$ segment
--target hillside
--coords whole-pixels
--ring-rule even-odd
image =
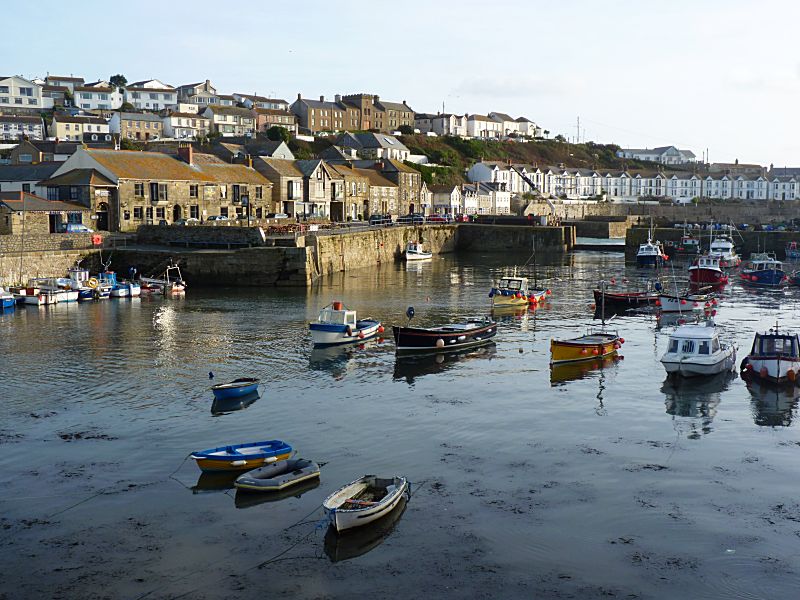
[[[618,146],[591,143],[575,144],[553,140],[530,142],[468,140],[456,137],[430,137],[418,134],[399,136],[400,140],[408,147],[412,154],[423,154],[442,168],[410,165],[422,172],[424,180],[429,184],[458,184],[466,181],[464,172],[476,162],[482,160],[496,160],[545,166],[556,166],[562,164],[568,167],[576,167],[600,169],[632,169],[655,168],[653,164],[628,159],[624,160],[617,157]],[[292,140],[289,146],[298,158],[311,158],[332,144],[333,139],[319,138],[312,143]]]

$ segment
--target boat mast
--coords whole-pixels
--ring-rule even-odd
[[[26,195],[23,191],[22,196],[22,226],[21,241],[19,261],[19,283],[21,286],[24,285],[23,276],[23,261],[25,238],[25,232],[26,234],[25,225],[25,217],[26,213],[25,208],[25,201]]]

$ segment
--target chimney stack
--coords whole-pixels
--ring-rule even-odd
[[[302,97],[301,93],[298,92],[297,96],[297,100],[301,100],[302,98]]]
[[[335,102],[337,103],[341,103],[342,99],[342,97],[340,94],[336,94],[335,97]]]
[[[320,102],[324,102],[325,100],[325,99],[324,95],[320,95]]]
[[[193,163],[193,145],[189,144],[178,146],[178,155],[179,159],[190,165],[194,164]]]

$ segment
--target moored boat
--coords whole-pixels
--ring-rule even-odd
[[[13,294],[0,286],[0,312],[5,311],[14,310],[16,305],[16,300]]]
[[[786,244],[785,251],[785,258],[788,260],[796,260],[800,259],[800,247],[796,241],[792,241]]]
[[[800,368],[800,341],[797,334],[779,331],[778,323],[775,327],[764,333],[756,333],[750,353],[743,360],[741,366],[744,375],[759,377],[764,380],[775,383],[796,382]]]
[[[733,345],[720,342],[717,332],[712,320],[703,325],[696,324],[679,326],[670,336],[667,352],[660,359],[668,374],[675,374],[688,377],[695,376],[708,376],[731,370],[735,367],[736,357],[736,351]]]
[[[64,283],[70,281],[53,277],[48,277],[44,278],[33,278],[28,281],[28,288],[38,288],[44,292],[48,292],[54,295],[55,301],[54,303],[71,302],[77,301],[79,297],[79,291],[72,289],[68,284],[64,286]]]
[[[563,363],[592,360],[612,355],[617,352],[625,340],[615,333],[596,331],[578,337],[564,340],[551,339],[550,349],[551,353],[551,365]]]
[[[658,291],[631,291],[613,292],[603,289],[594,289],[593,293],[596,306],[604,305],[607,310],[634,308],[655,305],[659,297]]]
[[[782,263],[775,258],[774,254],[770,253],[754,253],[751,258],[747,267],[742,269],[740,276],[743,284],[751,286],[762,287],[779,287],[788,281],[788,277],[784,271]]]
[[[636,257],[636,261],[637,267],[662,267],[667,256],[661,243],[657,241],[653,242],[650,234],[648,234],[647,242],[639,245]]]
[[[368,524],[390,513],[404,496],[410,496],[409,484],[406,478],[397,476],[388,478],[383,478],[372,475],[366,475],[344,486],[327,497],[323,503],[324,511],[334,528],[339,532]]]
[[[713,294],[706,294],[686,293],[675,295],[671,295],[663,293],[659,295],[656,305],[663,312],[689,312],[694,311],[699,312],[715,310],[717,305],[717,301]]]
[[[118,279],[116,273],[112,271],[103,271],[98,274],[98,279],[102,285],[110,286],[110,297],[126,298],[139,296],[141,293],[141,287],[139,283],[131,281],[122,280]]]
[[[250,395],[257,392],[260,381],[258,378],[252,378],[246,377],[244,378],[239,378],[229,382],[212,385],[211,389],[216,399],[221,400],[239,398]]]
[[[715,255],[707,254],[696,257],[689,269],[689,275],[690,289],[695,290],[707,289],[710,290],[718,290],[725,286],[728,282],[728,275],[723,272],[721,265],[721,258]]]
[[[411,241],[407,243],[404,255],[405,261],[423,260],[432,258],[432,252],[423,250],[422,244],[416,241]]]
[[[141,293],[164,295],[174,295],[179,296],[184,294],[187,286],[186,282],[183,279],[179,266],[174,263],[170,263],[161,277],[152,278],[144,277],[139,278]]]
[[[320,476],[320,468],[318,464],[306,459],[295,458],[275,462],[240,475],[236,480],[234,484],[237,489],[261,492],[270,492],[279,491],[286,488]]]
[[[497,334],[497,323],[487,317],[465,319],[461,322],[425,328],[392,326],[393,334],[396,346],[398,352],[430,352],[449,351],[466,348],[487,343]],[[407,314],[414,315],[411,306]]]
[[[195,460],[199,468],[204,471],[225,471],[248,470],[281,460],[289,458],[293,448],[281,440],[270,440],[265,441],[230,445],[192,452],[190,457]]]
[[[56,304],[56,293],[49,291],[40,289],[36,287],[15,286],[8,289],[15,299],[16,303],[21,304],[37,306]]]
[[[711,239],[709,253],[711,256],[716,255],[720,260],[720,266],[723,268],[731,268],[739,266],[741,259],[737,254],[733,243],[729,235],[721,235]]]
[[[541,289],[529,288],[528,278],[515,275],[503,277],[490,289],[489,296],[491,298],[493,307],[534,306],[543,303],[550,294],[550,289]]]
[[[313,343],[316,347],[357,343],[365,341],[383,333],[384,329],[380,321],[371,318],[357,319],[357,311],[349,309],[340,301],[334,301],[320,311],[317,321],[310,323],[309,327]]]

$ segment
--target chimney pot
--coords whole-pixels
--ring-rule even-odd
[[[336,94],[335,97],[336,104],[337,103],[341,103],[342,99],[342,97],[340,94]]]
[[[298,93],[297,95],[297,99],[300,100],[302,99],[301,93]]]

